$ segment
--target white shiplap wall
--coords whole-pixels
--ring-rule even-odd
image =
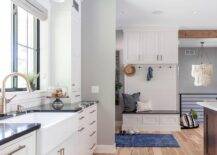
[[[178,98],[177,85],[177,72],[178,70],[176,65],[140,65],[136,65],[136,73],[135,75],[131,77],[125,76],[125,93],[130,93],[130,94],[134,93],[139,92],[141,93],[140,98],[141,101],[145,101],[150,100],[152,108],[152,110],[179,110]],[[147,71],[149,66],[153,67],[153,78],[150,82],[146,80],[147,75]],[[138,67],[140,66],[141,68]]]
[[[11,93],[7,93],[7,97],[9,98],[16,94],[17,95],[11,102],[7,104],[7,112],[16,111],[17,109],[17,105],[20,105],[26,108],[28,108],[48,103],[49,101],[46,97],[48,94],[48,92],[44,91],[36,91],[34,92],[29,93],[27,92],[21,92]]]

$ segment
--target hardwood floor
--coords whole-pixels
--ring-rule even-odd
[[[180,148],[117,148],[117,155],[203,155],[203,128],[201,127],[197,129],[182,130],[179,132],[173,132],[173,134],[177,140],[180,146]],[[107,154],[94,154],[97,155],[109,155]],[[161,132],[156,132],[159,133]]]

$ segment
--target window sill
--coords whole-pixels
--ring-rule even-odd
[[[10,92],[6,92],[7,96],[18,95],[23,95],[32,94],[32,95],[45,93],[48,91],[42,90],[37,90],[32,92],[22,91],[16,91]],[[0,92],[0,94],[1,94],[1,93]]]

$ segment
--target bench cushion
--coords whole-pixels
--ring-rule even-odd
[[[174,110],[149,110],[151,111],[138,112],[134,111],[134,112],[123,111],[123,114],[178,114],[181,112]]]

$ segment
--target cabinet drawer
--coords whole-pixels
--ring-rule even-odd
[[[79,127],[83,127],[87,125],[88,119],[87,111],[85,109],[81,109],[83,110],[79,111],[78,121],[79,123]]]
[[[179,123],[179,116],[169,115],[163,115],[159,116],[160,120],[160,124],[163,125],[180,124]]]
[[[96,105],[94,105],[88,108],[87,109],[86,114],[88,118],[87,121],[88,125],[92,123],[92,122],[97,120],[97,110]]]
[[[159,123],[159,116],[153,115],[144,115],[143,118],[143,125],[158,125]]]
[[[88,149],[90,153],[90,154],[94,154],[93,153],[96,147],[97,143],[97,133],[93,134],[89,137],[89,144]]]
[[[8,146],[6,143],[7,146],[0,150],[0,155],[36,155],[36,137],[35,132],[28,135],[30,136],[26,138],[21,139],[23,138],[21,137],[22,138],[18,141],[14,142],[13,141],[8,143],[10,144]]]
[[[140,124],[142,124],[142,116],[130,114],[131,115],[123,115],[123,124],[126,124],[128,126],[132,126],[136,127]]]

